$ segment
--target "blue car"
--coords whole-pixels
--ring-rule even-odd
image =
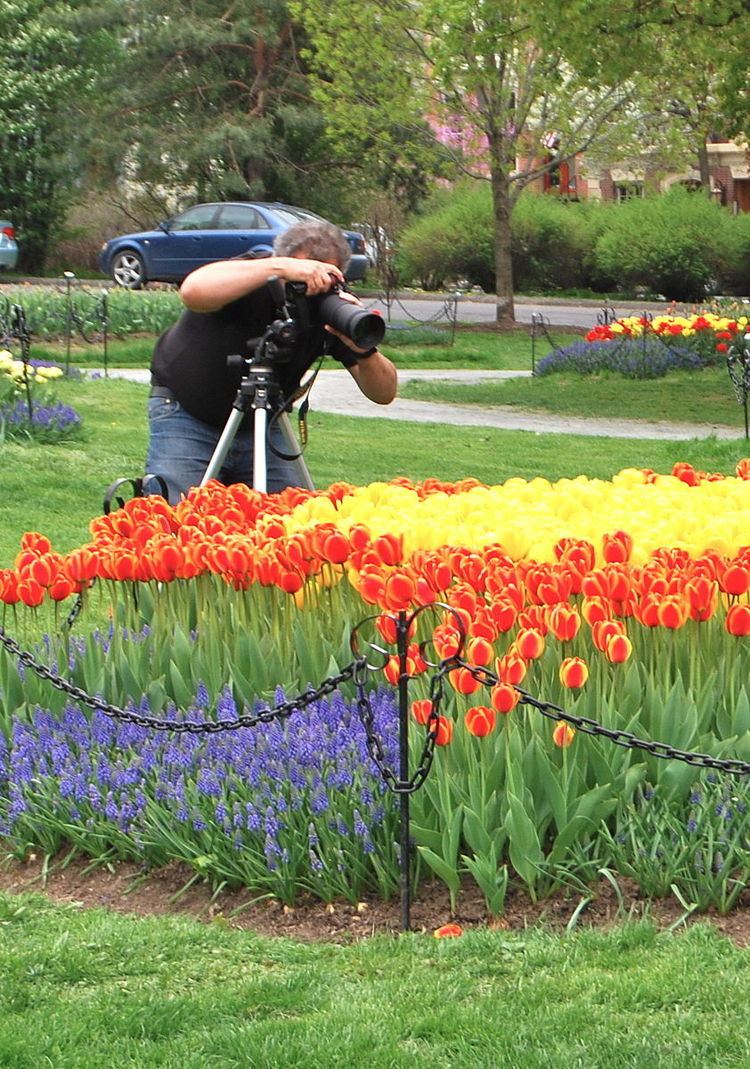
[[[0,270],[13,270],[16,266],[18,258],[18,247],[15,237],[15,233],[13,225],[8,219],[0,219]]]
[[[296,222],[308,219],[322,219],[312,212],[280,203],[251,202],[225,202],[196,205],[158,225],[155,230],[115,237],[104,244],[99,255],[99,268],[120,286],[137,290],[150,281],[179,283],[192,271],[203,264],[232,258],[253,250],[260,256],[272,253],[274,238]],[[368,266],[364,237],[360,233],[344,230],[352,250],[352,257],[347,273],[349,281],[361,280]]]

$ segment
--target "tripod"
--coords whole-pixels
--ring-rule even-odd
[[[284,285],[274,276],[267,281],[280,314],[270,325],[261,339],[251,344],[255,353],[249,362],[242,357],[229,357],[232,362],[239,360],[247,365],[247,371],[240,384],[231,412],[200,484],[204,486],[210,480],[218,476],[242,421],[248,411],[253,411],[253,487],[260,492],[267,492],[267,437],[270,413],[276,413],[280,398],[280,389],[274,374],[274,359],[294,342],[297,332],[295,320],[289,316],[285,303]],[[290,452],[289,458],[297,465],[300,484],[309,489],[315,489],[310,474],[303,459],[286,411],[282,411],[276,420]]]

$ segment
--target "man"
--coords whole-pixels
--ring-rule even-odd
[[[179,292],[186,307],[179,320],[158,339],[151,364],[152,386],[149,402],[149,443],[145,471],[165,478],[170,502],[175,503],[190,487],[200,485],[235,401],[244,369],[227,367],[227,357],[234,354],[248,355],[248,340],[262,337],[276,312],[266,284],[270,277],[306,284],[308,297],[328,292],[335,283],[343,283],[351,249],[340,229],[321,221],[301,221],[276,238],[273,256],[264,259],[240,258],[204,265],[186,277]],[[377,404],[388,404],[396,397],[397,377],[395,365],[376,348],[365,350],[328,325],[314,324],[303,330],[285,359],[274,362],[274,373],[280,387],[281,404],[292,400],[307,369],[322,355],[329,354],[346,366],[362,393]],[[253,465],[252,412],[245,416],[218,477],[223,483],[245,482],[252,485]],[[267,457],[267,490],[272,493],[299,482],[299,472],[293,462],[275,454],[289,448],[277,422],[270,418]],[[354,296],[342,292],[344,298],[359,304]]]

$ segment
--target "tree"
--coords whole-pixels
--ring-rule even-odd
[[[137,188],[146,188],[164,201],[195,199],[276,199],[299,203],[342,218],[356,198],[347,196],[346,166],[331,149],[320,109],[310,96],[305,65],[300,55],[300,30],[291,19],[284,0],[252,0],[239,6],[211,0],[127,0],[128,26],[127,53],[112,90],[108,128],[121,131],[117,142],[109,144],[110,163]]]
[[[527,184],[585,151],[595,141],[621,149],[634,136],[639,118],[637,80],[607,82],[598,69],[591,78],[570,65],[557,41],[567,16],[566,7],[545,0],[344,0],[329,8],[325,0],[293,0],[292,7],[304,24],[314,49],[313,61],[318,77],[316,95],[324,104],[330,127],[339,137],[358,140],[364,155],[380,160],[393,151],[392,129],[410,130],[418,141],[424,141],[424,116],[430,117],[432,127],[463,169],[486,178],[492,186],[497,316],[498,323],[514,320],[510,220],[514,199]]]
[[[0,211],[10,217],[19,231],[22,267],[31,272],[42,270],[51,234],[61,224],[86,163],[86,118],[99,75],[112,52],[112,41],[105,13],[73,0],[0,0],[0,37],[3,41],[3,58],[0,67]]]

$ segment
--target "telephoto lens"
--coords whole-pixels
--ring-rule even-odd
[[[360,348],[365,350],[378,346],[385,334],[386,325],[382,316],[376,313],[369,312],[365,309],[344,299],[337,292],[331,292],[318,298],[318,311],[321,320],[350,339]]]

